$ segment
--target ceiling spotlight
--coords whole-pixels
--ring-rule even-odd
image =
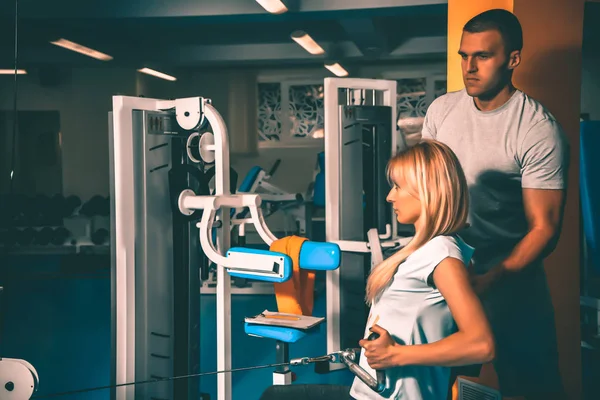
[[[311,54],[316,55],[324,54],[325,53],[324,49],[315,42],[310,35],[303,31],[295,31],[291,34],[291,38],[307,51]]]
[[[113,59],[113,57],[82,45],[73,42],[62,38],[58,40],[49,42],[58,46],[95,58],[102,61],[108,61]]]
[[[13,75],[15,74],[15,70],[13,69],[0,69],[0,75]],[[27,74],[27,70],[17,69],[16,74],[19,75],[23,75]]]
[[[143,69],[138,69],[138,73],[139,72],[154,76],[158,78],[164,79],[170,81],[176,81],[176,78],[172,76],[163,73],[149,68],[141,68]]]
[[[325,67],[334,74],[339,77],[343,77],[348,76],[348,71],[347,71],[338,63],[335,63],[331,64],[325,64]]]
[[[282,1],[278,0],[256,0],[258,4],[262,6],[264,9],[270,13],[275,14],[280,14],[285,12],[289,10],[288,9]]]

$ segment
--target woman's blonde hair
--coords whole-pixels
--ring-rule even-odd
[[[366,295],[367,303],[371,305],[381,294],[391,282],[399,266],[403,262],[416,250],[436,236],[453,234],[466,226],[468,214],[469,200],[468,188],[462,167],[453,151],[446,145],[440,142],[429,140],[424,141],[394,156],[389,162],[387,168],[387,173],[392,185],[402,183],[402,188],[421,202],[421,213],[418,227],[412,240],[404,247],[375,267],[372,271],[367,282]]]

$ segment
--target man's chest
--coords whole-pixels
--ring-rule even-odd
[[[457,155],[469,183],[479,180],[482,175],[501,175],[505,177],[514,178],[520,175],[521,168],[518,155],[517,134],[513,130],[510,120],[498,118],[481,120],[462,117],[463,118],[453,118],[442,123],[437,128],[436,139],[448,145]]]

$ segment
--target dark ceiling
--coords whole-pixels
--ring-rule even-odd
[[[334,58],[352,64],[381,61],[429,57],[446,57],[447,3],[443,0],[283,0],[291,10],[281,15],[271,15],[253,0],[103,0],[74,1],[18,0],[18,65],[23,68],[48,65],[89,66],[207,66],[307,64],[320,64]],[[0,0],[0,68],[12,68],[14,64],[14,34],[15,0]],[[113,56],[113,60],[107,63],[52,45],[49,41],[64,38]],[[312,56],[290,39],[293,30],[306,30],[326,51],[326,55]]]

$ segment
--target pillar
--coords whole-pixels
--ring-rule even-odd
[[[569,399],[581,399],[581,363],[579,307],[580,230],[579,213],[579,124],[581,81],[581,58],[584,0],[481,0],[476,2],[469,0],[448,0],[448,91],[461,90],[463,86],[458,51],[463,26],[470,18],[487,9],[502,8],[513,12],[519,19],[523,28],[524,42],[521,65],[514,72],[514,85],[542,103],[559,121],[566,133],[571,147],[571,159],[567,200],[561,237],[556,250],[544,261],[556,315],[556,323],[561,374]],[[491,386],[495,386],[495,377],[483,377]]]
[[[569,399],[581,399],[581,360],[579,296],[580,277],[579,168],[579,121],[581,94],[581,66],[584,0],[514,0],[514,12],[523,25],[524,47],[521,64],[516,70],[514,76],[515,85],[543,104],[554,114],[567,134],[571,149],[571,161],[567,199],[561,238],[557,248],[545,263],[555,309],[561,371]]]

